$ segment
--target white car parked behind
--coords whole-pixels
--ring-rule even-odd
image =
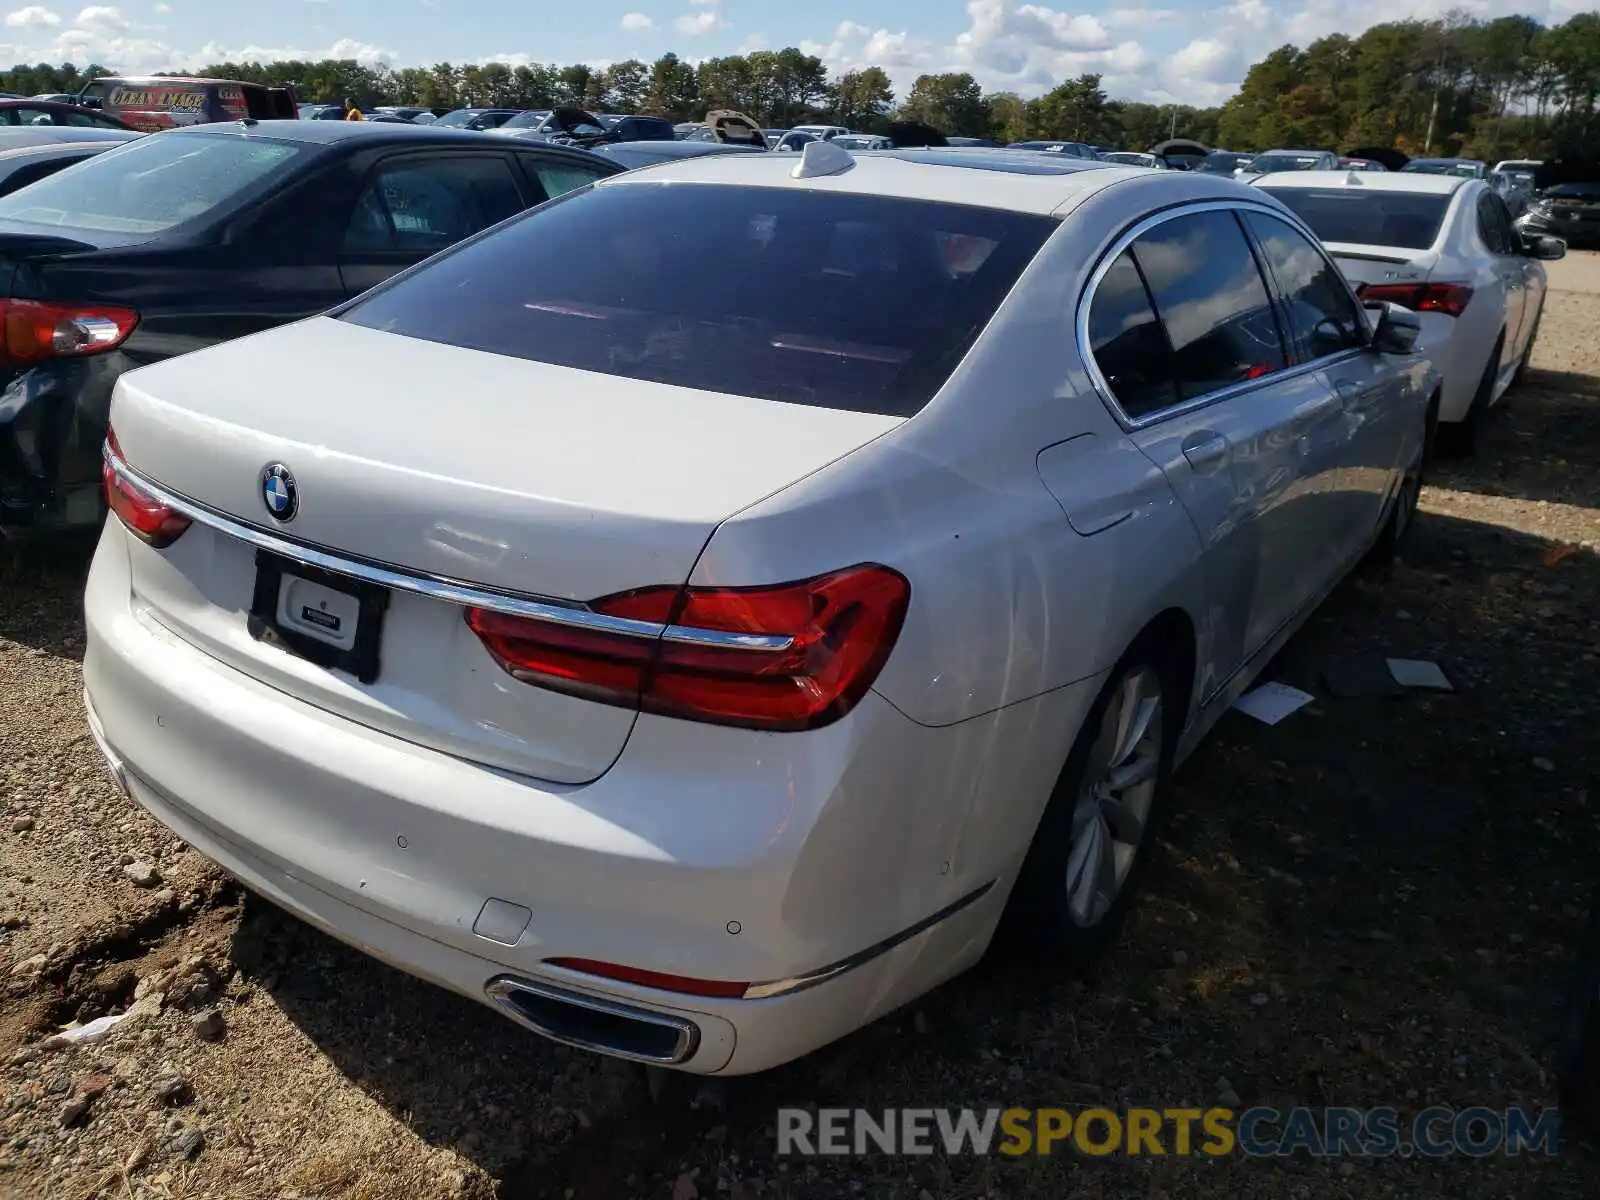
[[[1444,375],[1439,437],[1458,451],[1474,450],[1483,417],[1524,371],[1535,340],[1546,291],[1546,274],[1540,260],[1562,258],[1566,246],[1550,237],[1525,244],[1502,200],[1486,182],[1457,175],[1416,173],[1296,172],[1261,176],[1252,182],[1288,205],[1316,233],[1363,299],[1396,303],[1420,313],[1424,325],[1422,342]]]

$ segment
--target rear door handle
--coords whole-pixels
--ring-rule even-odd
[[[1214,469],[1225,461],[1229,453],[1229,443],[1222,435],[1208,431],[1190,435],[1183,443],[1182,452],[1192,468],[1198,472],[1206,472]]]
[[[1348,379],[1335,383],[1335,391],[1342,407],[1347,407],[1354,404],[1360,397],[1362,393],[1361,386]]]

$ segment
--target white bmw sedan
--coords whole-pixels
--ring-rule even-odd
[[[1412,517],[1436,381],[1407,312],[1363,309],[1301,221],[1269,195],[1223,179],[1002,151],[847,152],[819,141],[797,156],[712,156],[616,176],[468,241],[329,314],[122,376],[104,456],[109,518],[86,587],[88,723],[130,796],[253,889],[337,937],[568,1044],[693,1072],[745,1074],[801,1056],[910,1000],[977,961],[999,932],[1041,956],[1087,956],[1108,941],[1134,892],[1174,768],[1302,620],[1362,555],[1391,551]]]
[[[1421,347],[1437,362],[1443,377],[1440,436],[1451,447],[1467,453],[1475,449],[1483,418],[1525,371],[1535,342],[1546,291],[1546,274],[1541,261],[1561,258],[1566,245],[1554,237],[1526,241],[1514,228],[1504,200],[1484,181],[1452,174],[1291,172],[1259,177],[1253,183],[1286,204],[1315,232],[1363,299],[1397,303],[1422,315]]]

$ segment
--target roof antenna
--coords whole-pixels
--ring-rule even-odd
[[[792,179],[802,179],[843,174],[855,166],[855,158],[849,151],[831,141],[819,139],[805,143],[801,155],[801,160],[790,172]]]

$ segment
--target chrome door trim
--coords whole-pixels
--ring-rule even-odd
[[[1075,317],[1075,338],[1082,363],[1104,405],[1125,432],[1138,431],[1187,414],[1259,388],[1313,373],[1369,353],[1367,348],[1348,349],[1329,356],[1295,364],[1255,380],[1243,381],[1161,409],[1141,418],[1131,417],[1123,410],[1094,358],[1089,337],[1089,314],[1096,291],[1118,257],[1141,235],[1179,217],[1208,211],[1253,211],[1281,220],[1306,236],[1316,247],[1322,245],[1313,232],[1289,210],[1253,200],[1209,200],[1178,205],[1147,216],[1125,229],[1104,253],[1080,296]],[[1270,299],[1277,303],[1271,279],[1263,274],[1262,283]],[[1248,230],[1241,225],[1241,237],[1250,245]],[[1361,303],[1351,295],[1359,310]]]
[[[102,449],[105,462],[116,475],[189,519],[247,544],[291,560],[390,589],[418,594],[451,604],[595,631],[718,648],[772,652],[788,649],[794,639],[784,635],[745,634],[629,619],[596,612],[582,605],[554,599],[488,589],[478,584],[335,554],[306,543],[290,539],[236,519],[170,490],[141,474],[107,446]]]

